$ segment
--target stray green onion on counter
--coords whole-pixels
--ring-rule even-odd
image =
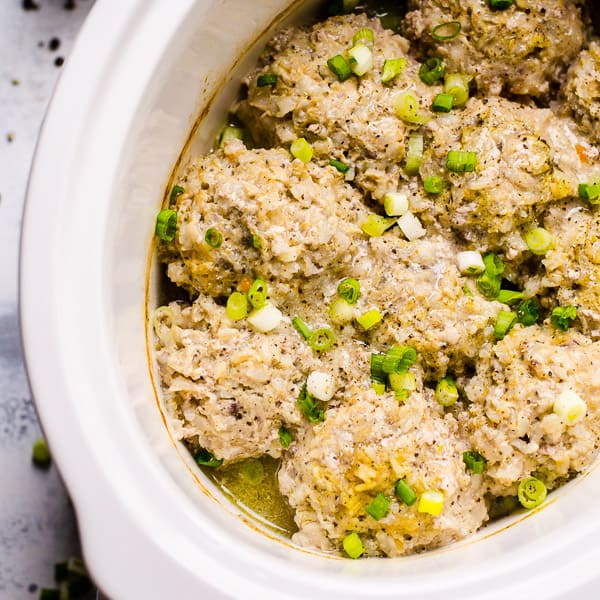
[[[48,447],[46,442],[42,437],[34,442],[32,449],[32,461],[35,466],[42,469],[46,469],[50,467],[51,463],[51,455]]]

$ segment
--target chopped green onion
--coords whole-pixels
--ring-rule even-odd
[[[310,145],[305,138],[298,138],[291,144],[290,149],[291,154],[296,158],[300,160],[305,163],[310,162],[313,156],[313,149]]]
[[[262,306],[251,311],[247,318],[247,323],[257,331],[261,333],[267,333],[278,327],[283,317],[283,316],[280,310],[268,302]]]
[[[343,298],[336,298],[330,308],[329,315],[332,322],[337,325],[345,325],[351,322],[354,317],[354,307]]]
[[[370,371],[371,379],[378,382],[385,382],[386,378],[386,374],[383,368],[383,363],[385,358],[385,354],[375,353],[371,353],[370,360]]]
[[[223,236],[220,231],[214,228],[209,228],[205,234],[205,241],[210,248],[217,249],[222,245],[223,241]]]
[[[365,552],[365,548],[359,536],[356,532],[351,532],[344,537],[342,545],[344,550],[349,557],[353,559],[357,559]]]
[[[278,435],[281,446],[285,449],[289,447],[293,439],[292,433],[288,429],[283,426],[281,426],[278,431]]]
[[[350,168],[350,166],[338,160],[334,159],[330,159],[329,164],[331,166],[335,167],[339,172],[344,174],[348,172]]]
[[[380,492],[375,497],[365,508],[365,511],[376,520],[378,521],[385,517],[389,513],[390,507],[390,501],[384,494]]]
[[[356,279],[352,278],[345,278],[338,284],[337,291],[338,295],[345,300],[350,304],[355,304],[360,296],[360,283]]]
[[[347,60],[341,55],[337,55],[327,60],[327,64],[330,70],[337,76],[340,81],[344,81],[348,79],[352,74],[352,70]]]
[[[503,274],[505,270],[505,267],[502,258],[498,255],[492,252],[486,254],[483,258],[484,263],[486,272],[491,276],[499,276]]]
[[[485,270],[485,265],[480,252],[474,251],[465,251],[457,253],[456,257],[457,261],[457,265],[460,272],[465,275],[475,275],[483,273]]]
[[[237,291],[231,294],[228,298],[226,306],[226,313],[227,317],[234,321],[238,321],[246,317],[248,312],[248,303],[246,295],[245,295]]]
[[[325,402],[329,402],[333,397],[335,393],[335,381],[331,373],[324,371],[319,371],[315,370],[310,372],[307,378],[306,383],[308,393],[316,399]]]
[[[347,14],[353,11],[358,4],[359,0],[329,0],[327,7],[327,11],[329,15],[334,15]]]
[[[264,468],[262,464],[259,460],[250,458],[244,461],[241,466],[241,473],[245,481],[252,486],[257,486],[263,481],[265,473],[264,472]]]
[[[539,317],[539,308],[537,302],[534,298],[530,298],[521,303],[517,309],[517,318],[520,323],[526,326],[530,326],[534,324],[538,321]]]
[[[211,452],[204,448],[200,448],[199,452],[194,456],[194,460],[198,465],[203,466],[214,468],[218,467],[222,465],[223,461],[222,459],[217,459]]]
[[[172,188],[171,193],[169,199],[169,203],[171,204],[175,202],[178,197],[184,193],[185,193],[185,189],[178,185],[176,185]]]
[[[456,151],[452,150],[447,153],[446,166],[447,170],[458,173],[469,172],[475,171],[477,164],[477,153],[468,151]]]
[[[431,34],[433,38],[437,41],[447,41],[451,40],[455,38],[461,33],[462,27],[460,21],[448,21],[440,24],[433,28]]]
[[[311,329],[308,326],[299,316],[295,316],[290,320],[293,326],[300,334],[306,341],[311,337],[312,333]]]
[[[399,76],[405,68],[406,64],[406,58],[397,58],[395,59],[386,59],[383,66],[382,77],[382,83],[387,84],[393,82],[395,78]]]
[[[409,92],[404,92],[399,94],[394,98],[393,103],[394,109],[397,116],[406,123],[414,125],[422,125],[430,120],[428,116],[420,113],[420,108],[419,101],[415,95]]]
[[[267,73],[266,74],[262,74],[258,76],[256,84],[258,88],[259,87],[274,86],[278,81],[279,77],[277,74]]]
[[[508,290],[501,289],[496,299],[499,302],[506,305],[511,306],[520,302],[525,297],[523,292]]]
[[[400,358],[402,361],[399,368],[393,372],[403,372],[415,363],[417,359],[417,352],[412,346],[395,345],[387,351],[386,356]]]
[[[513,0],[489,0],[489,4],[491,9],[496,10],[505,10],[509,8],[509,7],[513,5]]]
[[[462,289],[464,295],[467,296],[471,297],[473,296],[473,292],[472,291],[468,285],[464,285]]]
[[[394,392],[394,396],[396,400],[400,403],[405,402],[409,396],[410,392],[406,389],[403,389],[399,390],[395,390]]]
[[[370,329],[382,321],[383,316],[378,309],[372,309],[355,318],[356,320],[361,327],[365,330],[369,330]]]
[[[389,216],[400,216],[409,211],[409,203],[406,194],[395,192],[389,192],[384,195],[383,201],[385,213]]]
[[[444,186],[444,181],[442,177],[438,176],[427,176],[424,181],[424,188],[427,193],[434,195],[438,195],[443,192]]]
[[[439,516],[443,509],[445,497],[443,491],[433,490],[429,490],[422,493],[417,509],[418,512],[430,514],[434,516]]]
[[[432,111],[436,112],[440,112],[447,113],[451,111],[453,107],[454,99],[454,95],[443,93],[439,93],[434,99],[431,107]]]
[[[364,75],[373,68],[374,61],[372,50],[367,45],[359,44],[352,47],[348,52],[349,57],[348,62],[353,73],[361,78]]]
[[[388,218],[372,213],[367,218],[362,224],[361,228],[364,233],[372,237],[377,237],[382,235],[398,221],[394,218]]]
[[[430,57],[420,66],[419,75],[420,79],[426,84],[431,86],[444,77],[446,68],[442,59],[438,57]]]
[[[397,497],[401,500],[408,506],[413,505],[417,499],[417,495],[404,479],[397,480],[395,487],[395,493]]]
[[[325,420],[325,411],[319,407],[312,396],[308,393],[306,383],[305,383],[302,388],[297,404],[303,414],[308,418],[311,423],[318,423]]]
[[[569,389],[562,392],[556,399],[553,406],[553,412],[558,415],[565,424],[572,425],[584,418],[587,412],[587,403],[574,391]]]
[[[381,395],[385,394],[386,390],[386,384],[379,381],[373,380],[371,382],[371,387],[374,391],[376,395]]]
[[[416,378],[414,374],[410,372],[394,372],[389,374],[388,378],[391,389],[396,392],[403,390],[410,392],[415,391],[417,386]]]
[[[498,340],[502,340],[512,328],[517,321],[517,316],[514,312],[501,310],[498,313],[493,333],[494,333],[494,337]]]
[[[540,255],[544,255],[555,247],[555,240],[551,233],[545,229],[540,227],[538,227],[529,231],[525,234],[524,239],[529,249],[533,254]]]
[[[257,278],[252,284],[247,294],[248,299],[253,308],[260,308],[264,306],[267,302],[268,293],[267,290],[267,284],[263,279]]]
[[[459,73],[453,73],[445,75],[444,92],[454,97],[453,107],[461,107],[466,103],[469,97],[469,85],[472,78],[471,76]]]
[[[600,204],[600,181],[595,183],[585,183],[579,184],[578,191],[581,198],[586,200],[593,204]]]
[[[45,440],[41,438],[34,442],[32,449],[32,461],[34,465],[40,468],[45,469],[49,468],[51,464],[51,455]]]
[[[577,306],[569,305],[564,307],[556,307],[552,310],[551,317],[551,323],[556,328],[563,331],[567,331],[573,322],[577,317]]]
[[[225,144],[228,140],[237,139],[243,141],[244,137],[244,131],[242,128],[231,125],[226,125],[221,131],[219,137],[219,148],[223,148]]]
[[[547,490],[545,484],[541,481],[533,477],[528,477],[521,481],[518,486],[518,499],[522,506],[527,509],[532,509],[540,505],[545,499],[547,495]]]
[[[410,241],[418,239],[426,235],[426,230],[422,225],[419,219],[410,211],[400,217],[396,222],[406,238]]]
[[[442,407],[448,407],[456,403],[459,397],[459,393],[455,382],[453,378],[447,376],[438,382],[435,391],[435,399]]]
[[[177,213],[175,210],[167,209],[163,209],[158,213],[155,228],[155,233],[158,238],[164,241],[170,242],[174,240],[177,228]]]
[[[498,295],[500,291],[501,285],[501,280],[499,277],[490,275],[486,272],[481,275],[476,281],[476,285],[478,289],[486,299],[495,299]]]
[[[314,331],[307,340],[311,348],[316,351],[323,352],[332,348],[335,342],[335,337],[333,331],[328,327],[323,327]]]
[[[408,144],[408,148],[405,165],[405,172],[409,175],[414,175],[418,173],[422,163],[424,155],[424,138],[422,134],[414,134],[409,137]]]
[[[258,250],[262,249],[263,246],[261,238],[256,234],[252,234],[252,247]]]
[[[374,43],[374,35],[373,30],[368,28],[364,28],[357,31],[354,35],[352,41],[353,46],[360,44],[366,45],[372,47]]]
[[[480,474],[484,472],[487,462],[487,461],[479,452],[475,451],[467,451],[463,453],[463,461],[469,470],[476,474]]]

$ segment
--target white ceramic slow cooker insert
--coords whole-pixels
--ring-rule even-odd
[[[347,560],[306,552],[253,523],[220,494],[173,441],[155,400],[146,347],[146,280],[155,216],[175,165],[197,118],[203,116],[189,153],[207,151],[240,82],[266,40],[285,21],[299,18],[315,4],[277,0],[97,0],[59,83],[43,129],[30,182],[23,230],[21,268],[21,319],[27,367],[42,424],[77,510],[86,561],[99,585],[110,598],[120,599],[267,598],[444,600],[527,598],[597,598],[600,579],[600,472],[591,472],[552,494],[542,509],[491,525],[472,538],[436,552],[399,559]]]

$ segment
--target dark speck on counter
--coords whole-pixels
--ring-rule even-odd
[[[22,5],[23,10],[27,11],[38,10],[39,10],[39,4],[32,0],[23,0]]]
[[[64,58],[62,56],[58,56],[55,60],[54,63],[56,67],[60,67],[62,66],[64,62]]]
[[[59,49],[61,42],[59,38],[55,37],[54,37],[49,41],[48,45],[48,49],[53,52]]]

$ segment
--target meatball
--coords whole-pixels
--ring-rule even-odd
[[[419,126],[406,124],[395,114],[394,100],[401,92],[410,92],[419,100],[422,112],[426,113],[440,86],[427,87],[418,77],[419,64],[407,54],[409,43],[400,36],[382,28],[379,19],[369,19],[362,14],[332,18],[309,29],[289,29],[274,40],[263,58],[263,66],[247,78],[248,96],[238,107],[237,114],[245,124],[257,143],[268,146],[277,145],[288,147],[297,137],[304,137],[313,145],[316,159],[327,162],[334,157],[352,166],[346,177],[377,199],[397,188],[409,135]],[[345,55],[352,45],[353,35],[362,28],[370,28],[374,33],[374,68],[362,77],[353,77],[341,82],[328,68],[327,60],[339,54]],[[382,83],[382,69],[385,59],[405,58],[406,65],[398,77],[388,85]],[[274,87],[256,87],[257,76],[265,73],[277,74],[279,79]]]
[[[175,283],[197,293],[205,293],[215,297],[229,294],[243,277],[275,278],[284,283],[300,276],[308,277],[351,260],[353,239],[362,235],[359,226],[367,213],[359,194],[346,183],[335,168],[303,163],[282,149],[264,150],[247,150],[241,141],[235,140],[226,143],[224,150],[192,161],[178,183],[186,191],[178,196],[174,207],[178,214],[177,235],[164,254],[168,277]],[[223,236],[220,247],[210,247],[205,238],[208,229],[215,229]]]
[[[488,461],[486,473],[490,490],[499,495],[516,492],[516,483],[533,473],[540,478],[551,488],[588,466],[594,459],[600,438],[600,373],[597,367],[600,356],[600,346],[579,333],[571,331],[565,333],[546,327],[534,326],[526,328],[517,325],[503,340],[481,352],[476,376],[465,384],[464,390],[470,402],[466,427],[472,446],[483,454]],[[580,421],[570,424],[553,411],[554,403],[564,392],[577,394],[587,403],[587,413]]]
[[[558,82],[569,64],[581,49],[585,37],[585,33],[578,3],[571,0],[518,0],[507,10],[492,10],[486,0],[410,0],[409,5],[414,10],[408,13],[404,22],[406,35],[411,39],[420,42],[428,53],[444,58],[449,70],[474,75],[479,92],[494,95],[506,93],[521,96],[531,96],[545,100],[549,97],[552,85]],[[453,21],[460,22],[461,30],[452,40],[435,40],[436,26]]]
[[[411,394],[403,405],[391,396],[376,396],[371,392],[350,399],[334,411],[328,411],[324,422],[306,430],[285,456],[279,474],[280,489],[296,512],[295,517],[299,530],[292,539],[301,545],[324,550],[341,549],[343,538],[350,532],[357,532],[364,543],[367,556],[396,556],[440,546],[462,538],[478,529],[488,517],[482,494],[481,475],[468,474],[462,459],[462,453],[469,449],[467,443],[458,436],[456,420],[433,401],[431,391],[419,389]],[[417,495],[433,490],[443,492],[444,503],[441,515],[435,516],[419,511],[419,500],[409,507],[395,496],[394,489],[398,479],[404,479]],[[378,520],[366,512],[366,508],[378,494],[383,494],[389,503],[389,512]]]

